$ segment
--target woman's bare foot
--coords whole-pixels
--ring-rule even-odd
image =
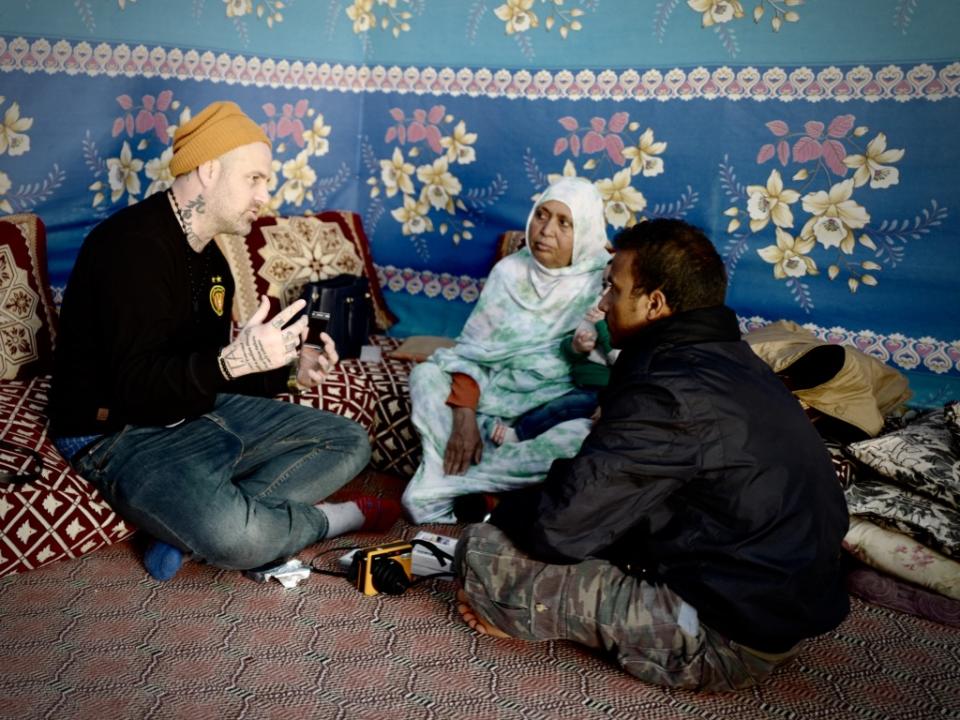
[[[486,635],[499,638],[508,639],[511,637],[497,628],[487,621],[479,617],[469,604],[468,599],[463,589],[458,589],[456,596],[458,602],[457,609],[466,624],[472,629],[482,635]]]

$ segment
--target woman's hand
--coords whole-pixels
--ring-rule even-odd
[[[459,475],[464,473],[469,467],[471,463],[479,463],[482,458],[483,445],[476,418],[476,413],[474,409],[466,407],[453,407],[453,428],[445,450],[444,461],[444,473],[450,475]]]

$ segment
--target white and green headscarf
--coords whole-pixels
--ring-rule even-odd
[[[559,351],[560,341],[574,330],[589,307],[596,302],[602,287],[602,272],[609,260],[602,198],[593,184],[583,178],[566,177],[553,184],[538,198],[527,221],[527,247],[503,259],[492,269],[476,307],[466,323],[454,348],[435,352],[431,359],[447,372],[462,372],[474,378],[481,387],[480,412],[510,419],[569,390],[569,366]],[[573,222],[573,244],[571,265],[556,269],[546,268],[535,259],[529,248],[529,228],[537,207],[550,200],[562,202],[569,208]]]

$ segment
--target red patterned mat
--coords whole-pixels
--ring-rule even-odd
[[[799,657],[762,687],[736,695],[704,695],[649,687],[633,680],[602,659],[562,642],[532,644],[478,637],[458,620],[449,582],[428,581],[400,597],[364,597],[342,579],[315,575],[296,589],[254,583],[240,574],[191,563],[170,583],[153,582],[142,569],[137,538],[80,558],[0,581],[0,718],[191,718],[391,718],[453,719],[560,718],[769,718],[960,718],[960,631],[854,601],[852,614],[836,631],[809,643]],[[371,545],[377,538],[355,536],[311,547],[300,556],[306,560],[324,549],[357,541]],[[400,523],[389,537],[412,537],[416,529]],[[452,534],[450,527],[432,526],[432,530]]]

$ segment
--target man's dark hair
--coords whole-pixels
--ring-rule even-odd
[[[633,226],[620,232],[613,241],[617,250],[629,250],[634,252],[632,267],[634,293],[648,293],[661,289],[672,311],[677,312],[724,304],[727,278],[723,262],[713,245],[701,230],[682,221],[673,219],[653,219]]]

